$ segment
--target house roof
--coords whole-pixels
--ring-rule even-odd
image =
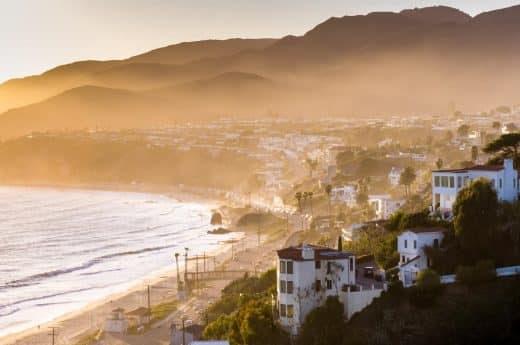
[[[453,169],[437,170],[433,170],[433,172],[455,173],[462,173],[470,171],[500,171],[504,169],[504,165],[477,165],[472,167],[463,169]]]
[[[418,228],[405,229],[404,232],[408,232],[406,231],[412,232],[417,234],[424,233],[442,232],[446,232],[447,230],[447,229],[440,227],[416,227]]]
[[[406,266],[415,261],[419,259],[420,257],[421,256],[417,256],[409,260],[405,263],[399,266],[403,267]]]
[[[330,248],[320,246],[312,245],[305,245],[307,247],[311,247],[314,251],[314,260],[329,260],[346,259],[355,255],[350,252],[340,251]],[[277,251],[278,257],[282,259],[285,259],[297,261],[307,261],[309,260],[302,257],[302,250],[304,245],[298,245],[300,246],[293,246],[282,249]]]

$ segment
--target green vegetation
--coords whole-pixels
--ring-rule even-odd
[[[422,294],[416,289],[405,289],[394,287],[377,299],[364,310],[353,317],[347,324],[343,345],[391,345],[395,344],[412,345],[509,344],[517,344],[520,340],[520,279],[501,279],[500,281],[488,282],[470,287],[459,285],[449,285],[435,295]],[[429,300],[432,296],[436,297],[433,301]]]
[[[289,340],[288,335],[275,324],[275,311],[271,303],[276,294],[276,270],[273,269],[264,273],[259,277],[246,277],[232,282],[225,287],[222,292],[222,297],[207,310],[207,318],[209,322],[204,331],[203,335],[204,339],[228,339],[232,345],[261,345],[265,344],[282,345],[288,344]]]
[[[483,260],[478,262],[477,262],[475,266],[459,266],[456,273],[456,277],[459,282],[471,285],[484,282],[493,280],[496,276],[496,270],[494,265],[492,261],[488,260]]]
[[[303,324],[297,340],[297,345],[318,345],[341,344],[342,342],[345,330],[343,306],[337,297],[328,297],[324,305],[315,309],[308,314]]]
[[[165,318],[176,310],[178,302],[176,301],[168,301],[155,305],[154,304],[151,308],[151,318],[152,322],[155,321],[161,320]]]
[[[484,148],[484,152],[495,155],[490,162],[493,163],[498,163],[507,158],[513,159],[516,167],[518,167],[520,163],[520,158],[519,154],[520,146],[520,133],[516,132],[502,135],[497,139],[487,144]]]
[[[74,345],[93,345],[97,343],[101,337],[102,336],[102,332],[101,330],[95,331],[97,332],[87,334],[81,337]]]

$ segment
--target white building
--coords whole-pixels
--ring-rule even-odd
[[[121,308],[117,308],[112,311],[109,317],[106,318],[105,322],[104,331],[110,333],[117,333],[122,334],[126,333],[129,325],[129,323],[125,315],[125,311]]]
[[[373,208],[376,214],[376,219],[387,219],[394,213],[400,209],[404,204],[406,200],[395,200],[389,195],[368,195],[368,201],[369,205]]]
[[[278,298],[278,308],[281,325],[287,329],[293,334],[297,334],[306,317],[310,311],[323,304],[328,296],[340,296],[341,292],[346,292],[349,286],[355,285],[356,281],[355,272],[355,256],[351,253],[328,248],[310,245],[302,245],[278,250],[277,288]]]
[[[402,173],[405,170],[402,168],[396,167],[392,167],[390,173],[388,174],[388,178],[390,185],[394,187],[399,186],[400,181],[400,177]]]
[[[350,207],[354,207],[356,204],[357,190],[356,186],[349,185],[337,186],[331,189],[331,201],[337,203],[341,203],[345,204]]]
[[[447,170],[438,170],[432,172],[432,206],[434,210],[437,210],[445,214],[450,214],[458,192],[473,180],[480,178],[484,178],[488,179],[495,190],[500,201],[508,201],[512,202],[518,200],[518,171],[513,168],[513,161],[509,159],[505,159],[503,165],[481,165],[465,169]]]
[[[400,255],[399,268],[400,269],[399,276],[405,287],[413,285],[419,272],[431,266],[431,263],[425,254],[424,247],[429,246],[434,248],[439,246],[444,236],[445,228],[418,228],[416,229],[410,229],[405,231],[398,236],[397,249]]]

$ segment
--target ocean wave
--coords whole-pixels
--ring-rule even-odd
[[[137,250],[133,250],[105,255],[92,259],[80,265],[67,268],[54,270],[36,274],[8,282],[1,286],[0,285],[0,290],[3,290],[13,288],[18,288],[24,286],[35,284],[39,281],[48,278],[52,278],[58,276],[90,268],[95,265],[107,260],[119,257],[137,255],[150,252],[154,252],[172,248],[179,246],[176,244],[174,245],[170,245],[151,247]]]

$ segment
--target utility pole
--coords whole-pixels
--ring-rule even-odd
[[[52,337],[52,345],[55,345],[55,340],[56,334],[55,329],[56,331],[57,327],[49,327],[52,331],[52,333],[48,335],[51,335]]]
[[[151,309],[150,292],[150,285],[148,285],[147,288],[147,298],[148,312],[151,313]]]
[[[260,220],[259,218],[258,223],[257,234],[258,246],[260,246],[260,236],[261,238],[260,229]]]
[[[183,316],[182,321],[182,334],[183,340],[182,345],[186,345],[185,332],[185,320]]]

